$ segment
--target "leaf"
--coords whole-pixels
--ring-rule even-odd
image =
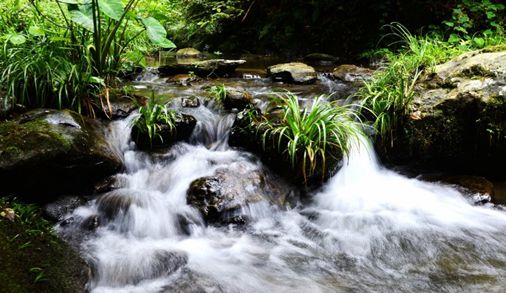
[[[124,6],[121,0],[99,0],[98,2],[101,13],[102,12],[109,17],[115,20],[119,21],[124,12]]]
[[[165,29],[156,19],[152,17],[146,18],[140,18],[145,27],[149,39],[155,44],[163,48],[176,48],[175,44],[166,38],[167,33]]]
[[[77,9],[76,10],[77,6],[73,5],[69,5],[68,7],[70,16],[71,16],[72,21],[73,21],[86,29],[93,32],[94,26],[91,11],[86,9],[82,6]]]
[[[43,36],[45,35],[45,31],[40,27],[36,25],[32,25],[34,26],[30,26],[28,32],[33,36],[40,37],[38,36]]]
[[[482,48],[485,46],[485,41],[484,39],[479,37],[475,37],[474,39],[473,37],[473,41],[477,47]]]
[[[9,41],[14,45],[20,45],[25,43],[26,41],[26,37],[20,34],[14,34],[9,37]]]

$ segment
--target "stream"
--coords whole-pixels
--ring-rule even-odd
[[[343,166],[322,188],[311,193],[308,200],[296,201],[289,207],[279,207],[263,202],[242,207],[241,212],[251,220],[245,225],[207,226],[198,211],[187,204],[187,190],[193,180],[214,174],[218,169],[239,168],[246,172],[271,173],[255,155],[229,146],[227,137],[236,115],[224,111],[211,102],[195,108],[181,108],[178,97],[200,95],[209,85],[223,84],[247,89],[255,97],[265,95],[280,87],[296,93],[303,100],[318,94],[327,94],[342,90],[344,85],[321,76],[317,84],[303,86],[276,84],[253,73],[231,78],[200,82],[188,87],[173,85],[149,71],[131,85],[139,91],[152,91],[167,98],[172,107],[194,116],[198,124],[189,142],[179,143],[169,149],[151,154],[137,150],[130,138],[131,121],[136,114],[110,124],[109,139],[123,155],[126,171],[118,176],[120,188],[101,196],[78,208],[68,215],[74,221],[56,227],[60,234],[79,243],[83,255],[93,268],[92,279],[88,285],[91,292],[388,292],[503,292],[506,285],[506,212],[491,204],[481,206],[473,205],[472,196],[450,186],[406,177],[381,166],[368,139],[363,137],[350,142],[350,156],[344,159]],[[98,227],[92,231],[84,228],[91,221],[99,221]],[[265,176],[266,180],[280,180],[274,176]],[[286,190],[294,188],[286,184]]]

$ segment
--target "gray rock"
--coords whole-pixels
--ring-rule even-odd
[[[71,212],[78,207],[82,205],[86,202],[85,198],[78,196],[63,196],[55,201],[44,205],[42,209],[44,217],[56,222],[63,220],[65,215]]]
[[[372,69],[361,67],[354,65],[347,64],[343,64],[335,68],[332,73],[333,77],[342,81],[347,82],[354,83],[360,85],[365,81],[370,80],[374,72]]]
[[[278,81],[290,83],[307,84],[314,83],[317,79],[317,75],[315,69],[312,67],[303,63],[297,62],[293,62],[291,63],[287,63],[274,65],[267,68],[267,73],[273,81]]]
[[[249,221],[249,215],[242,209],[255,204],[260,203],[272,204],[282,206],[286,203],[287,197],[291,190],[279,180],[274,180],[254,164],[246,162],[237,162],[232,164],[226,169],[218,169],[214,175],[197,179],[191,183],[187,193],[187,199],[188,203],[198,209],[208,223],[226,224],[231,223],[241,224]]]
[[[182,97],[181,100],[181,106],[187,108],[196,108],[200,106],[200,101],[198,97],[194,96],[190,97]]]

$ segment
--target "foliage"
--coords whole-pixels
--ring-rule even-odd
[[[226,97],[227,95],[227,90],[224,84],[220,85],[218,85],[212,86],[209,90],[209,92],[214,96],[214,100],[218,103],[222,103]]]
[[[163,142],[163,137],[159,134],[163,127],[164,128],[172,132],[176,130],[175,126],[176,115],[174,111],[170,110],[164,105],[159,104],[153,92],[150,98],[145,102],[147,103],[139,108],[139,116],[133,121],[134,127],[138,129],[138,134],[147,134],[149,139],[151,148],[155,139],[158,139]]]
[[[357,116],[350,108],[337,105],[331,102],[327,102],[325,96],[319,96],[314,98],[311,106],[307,108],[301,107],[298,97],[290,93],[280,97],[282,104],[281,108],[282,120],[272,119],[273,120],[264,119],[258,126],[262,139],[263,148],[267,148],[267,143],[273,144],[282,155],[289,159],[293,167],[301,166],[305,181],[319,171],[324,176],[326,169],[326,163],[328,159],[340,159],[340,154],[347,154],[349,145],[349,138],[358,134],[361,130],[355,120]]]
[[[11,199],[3,197],[0,200],[0,221],[4,219],[12,221],[17,221],[24,225],[30,228],[25,231],[28,235],[35,236],[42,236],[46,234],[53,235],[52,226],[50,222],[42,218],[40,208],[33,204],[26,204],[21,202],[16,199]],[[29,243],[25,243],[25,247],[29,246]]]
[[[368,55],[378,54],[387,60],[387,65],[376,73],[371,81],[366,81],[364,86],[356,94],[363,99],[362,103],[374,116],[374,125],[378,133],[383,139],[388,140],[393,144],[394,133],[399,123],[399,120],[404,118],[415,93],[415,86],[422,74],[432,72],[435,65],[444,62],[465,52],[478,48],[469,42],[456,45],[448,42],[439,34],[435,33],[417,36],[413,35],[404,27],[396,22],[388,26],[392,32],[384,37],[394,36],[398,41],[391,44],[400,46],[400,50],[392,51],[388,49],[382,49]],[[490,44],[506,43],[506,39],[501,35],[490,36]]]
[[[496,33],[503,33],[504,25],[504,13],[505,7],[504,3],[495,2],[490,0],[462,0],[452,11],[452,15],[451,19],[443,22],[449,29],[450,33],[448,40],[451,43],[459,43],[463,41],[471,41],[478,47],[483,47],[487,45],[486,40]]]
[[[143,0],[129,0],[124,3],[120,0],[9,0],[14,6],[23,8],[19,15],[14,14],[0,19],[0,36],[4,41],[3,49],[0,54],[0,65],[1,77],[0,90],[4,90],[9,98],[4,99],[4,103],[21,104],[28,107],[49,107],[62,108],[67,107],[94,116],[94,105],[98,104],[99,99],[107,98],[108,87],[114,84],[119,72],[127,67],[126,62],[141,62],[144,54],[136,47],[134,41],[145,32],[145,37],[158,47],[167,48],[175,47],[173,43],[166,39],[166,30],[156,19],[147,16],[134,8]],[[2,13],[10,11],[8,6],[0,6]]]

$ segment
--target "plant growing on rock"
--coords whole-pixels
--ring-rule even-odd
[[[358,116],[348,107],[340,106],[331,102],[327,102],[325,96],[318,96],[313,99],[311,106],[305,108],[300,105],[298,97],[293,94],[289,93],[280,97],[281,105],[279,118],[264,119],[257,125],[257,134],[261,135],[263,148],[268,148],[269,144],[275,147],[282,156],[290,162],[292,168],[299,168],[306,184],[309,177],[320,173],[323,180],[327,171],[327,165],[330,160],[338,161],[349,152],[349,139],[360,134],[360,128],[356,120]],[[256,119],[252,111],[249,115],[250,119]]]
[[[155,143],[159,142],[163,144],[164,140],[162,132],[174,133],[176,130],[176,115],[174,111],[169,109],[164,105],[159,104],[155,97],[154,92],[146,102],[147,103],[139,108],[139,116],[133,120],[133,125],[132,134],[134,139],[137,143],[142,145],[143,136],[148,138],[149,146],[151,149]]]

